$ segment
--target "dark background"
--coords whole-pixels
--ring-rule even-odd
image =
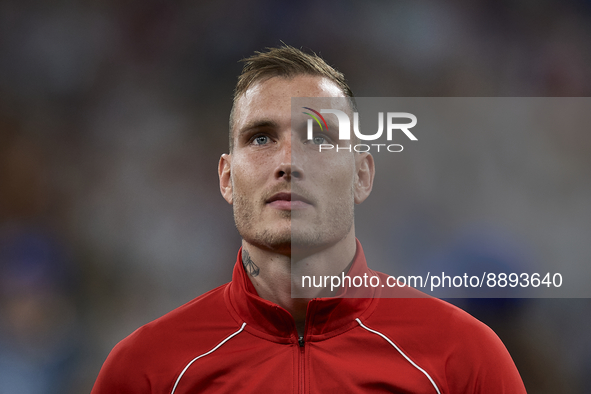
[[[238,60],[266,47],[284,43],[313,50],[345,73],[356,96],[589,96],[591,91],[591,2],[582,0],[452,1],[204,1],[1,1],[0,13],[0,393],[88,393],[110,348],[134,329],[230,279],[240,239],[234,227],[231,210],[219,194],[216,171],[219,156],[227,150],[227,125],[234,83],[241,68]],[[462,220],[462,201],[417,198],[437,189],[441,162],[459,171],[471,163],[454,154],[426,163],[395,201],[401,221],[390,229],[363,226],[358,234],[361,240],[384,239],[404,259],[495,259],[510,262],[517,254],[503,253],[491,239],[510,238],[512,245],[534,251],[543,246],[545,258],[569,258],[576,245],[589,242],[591,134],[557,129],[555,134],[530,143],[547,152],[548,161],[532,167],[523,180],[531,195],[552,196],[531,207],[526,195],[522,202],[529,212],[520,219],[535,229],[544,224],[556,242],[540,246],[496,223],[493,233],[479,230],[447,238],[447,219]],[[456,300],[454,301],[494,328],[509,348],[530,393],[589,393],[591,364],[590,299]],[[529,161],[527,148],[510,155],[516,168]],[[554,211],[554,220],[537,222],[536,216]],[[566,216],[559,208],[567,205],[571,209]],[[587,253],[579,261],[591,262]]]

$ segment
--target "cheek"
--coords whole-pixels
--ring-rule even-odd
[[[243,194],[241,195],[248,194],[259,189],[261,184],[264,183],[265,177],[265,166],[261,166],[261,162],[251,162],[243,160],[237,161],[233,163],[232,172],[232,181],[234,193]]]
[[[315,180],[315,183],[325,188],[329,194],[341,193],[352,188],[355,171],[354,161],[343,158],[336,157],[334,160],[328,160],[319,165],[309,166],[310,173]]]
[[[240,170],[238,170],[233,172],[232,176],[233,192],[234,194],[241,195],[249,194],[249,192],[252,187],[252,181],[248,179],[250,178],[248,173]]]

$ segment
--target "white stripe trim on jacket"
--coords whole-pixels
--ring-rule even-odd
[[[356,320],[361,327],[370,332],[378,335],[384,339],[398,351],[407,361],[417,369],[423,373],[429,380],[435,389],[438,394],[442,394],[434,381],[428,373],[414,362],[394,343],[385,335],[364,325],[358,317],[354,320]]]
[[[196,357],[188,363],[179,375],[170,394],[174,394],[177,387],[180,381],[184,374],[191,365],[197,360],[212,353],[222,346],[225,343],[238,334],[243,330],[246,325],[246,322],[244,322],[240,329],[230,335],[223,340],[212,349],[209,351]]]

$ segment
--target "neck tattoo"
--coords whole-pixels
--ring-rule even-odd
[[[253,277],[255,277],[259,275],[260,270],[259,268],[253,261],[250,257],[249,253],[245,250],[243,248],[242,255],[242,259],[243,265],[246,271]]]

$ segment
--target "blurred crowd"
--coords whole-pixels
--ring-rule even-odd
[[[89,392],[104,359],[114,345],[139,326],[229,280],[240,242],[229,207],[219,194],[216,169],[219,156],[227,150],[229,110],[240,59],[281,42],[313,50],[345,73],[356,96],[537,96],[578,97],[591,95],[591,0],[438,1],[299,1],[276,0],[214,1],[112,0],[78,1],[0,0],[0,393],[63,394]],[[398,260],[413,261],[490,259],[511,266],[524,259],[535,266],[538,247],[553,260],[576,258],[583,264],[591,263],[586,247],[591,237],[591,133],[560,129],[535,151],[549,162],[529,166],[528,149],[494,158],[525,169],[510,184],[529,191],[525,194],[505,189],[487,189],[489,206],[507,204],[516,195],[522,205],[493,223],[473,223],[465,201],[439,197],[434,191],[454,181],[450,174],[437,177],[443,167],[463,172],[487,153],[470,152],[470,160],[459,161],[460,154],[428,156],[416,169],[394,170],[391,174],[405,178],[404,189],[389,194],[399,208],[398,221],[389,228],[361,224],[358,236],[364,244],[387,243]],[[496,330],[507,345],[531,393],[591,393],[591,299],[542,299],[496,300],[454,300]],[[383,255],[375,267],[389,271]],[[527,224],[537,236],[528,237]],[[520,207],[530,209],[520,218]]]

